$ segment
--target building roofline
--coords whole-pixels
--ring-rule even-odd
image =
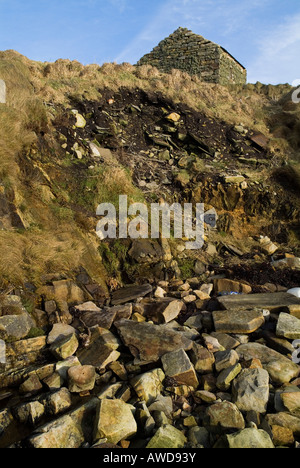
[[[222,46],[218,46],[226,53],[236,62],[245,70],[246,70],[246,67],[245,67],[231,54],[224,48]]]
[[[177,33],[175,32],[180,32],[185,31],[189,33],[191,33],[195,36],[203,38],[203,39],[209,43],[214,44],[218,46],[226,53],[237,63],[245,70],[246,70],[246,67],[245,67],[231,54],[224,48],[218,44],[208,39],[207,39],[200,35],[195,33],[187,28],[179,27],[178,29],[174,31],[171,35]]]

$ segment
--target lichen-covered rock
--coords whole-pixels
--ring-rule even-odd
[[[245,412],[250,411],[255,411],[259,413],[266,413],[269,396],[269,375],[266,370],[257,368],[258,369],[245,369],[237,376],[233,382],[232,389],[233,401],[240,410]]]
[[[150,404],[148,408],[150,413],[156,411],[161,411],[165,413],[167,417],[171,417],[173,410],[173,401],[171,397],[169,396],[164,396],[160,394],[156,397],[156,398],[154,402]]]
[[[33,394],[37,393],[42,390],[43,387],[37,375],[34,374],[29,377],[23,383],[19,388],[20,393],[27,394]]]
[[[255,428],[247,428],[243,430],[234,434],[229,434],[225,436],[228,444],[228,448],[235,449],[266,449],[275,448],[273,443],[268,433],[263,430],[259,430]]]
[[[42,289],[41,293],[45,295],[47,301],[48,300],[55,301],[56,304],[60,313],[60,318],[61,322],[69,324],[72,322],[73,318],[69,311],[69,307],[74,305],[79,304],[84,302],[85,297],[84,293],[81,288],[70,279],[62,280],[53,281],[51,286],[47,286]]]
[[[271,427],[273,438],[273,442],[275,446],[289,446],[293,445],[295,441],[293,433],[293,431],[289,428],[276,425],[271,426]]]
[[[215,363],[215,367],[217,372],[220,372],[228,368],[237,364],[239,360],[239,357],[235,350],[228,350],[224,351],[220,351],[214,354],[216,362]]]
[[[286,390],[280,395],[284,408],[292,414],[300,418],[300,390],[296,387],[296,391],[290,391]]]
[[[147,404],[151,404],[160,394],[163,389],[162,383],[165,379],[165,375],[162,369],[158,368],[146,373],[137,376],[132,378],[130,382],[134,389],[140,399],[145,401]]]
[[[120,352],[111,348],[111,347],[104,345],[98,341],[99,342],[93,342],[88,348],[81,350],[78,354],[80,361],[83,365],[90,365],[101,369],[105,369],[111,362],[117,361],[120,356]]]
[[[191,349],[188,353],[196,371],[200,374],[212,373],[215,361],[214,354],[209,351],[205,348],[197,343],[194,342]]]
[[[71,326],[66,324],[58,323],[59,324],[54,324],[51,331],[48,335],[47,340],[47,344],[50,345],[66,337],[75,333],[77,331]]]
[[[249,285],[236,281],[221,278],[222,279],[218,279],[214,280],[214,289],[216,294],[227,292],[234,292],[238,293],[247,294],[251,293],[252,289]],[[224,181],[227,183],[230,178],[230,176],[226,176],[227,180]],[[244,179],[243,176],[242,180],[238,180],[238,183],[242,182]],[[242,177],[241,176],[232,176],[233,178],[237,177],[238,178]],[[232,180],[228,183],[234,182],[233,183],[236,181]]]
[[[44,361],[47,356],[46,343],[46,337],[44,336],[34,338],[26,339],[7,344],[6,345],[6,370],[15,369],[21,369],[25,367],[36,363],[37,362]]]
[[[86,302],[75,307],[76,311],[80,316],[81,321],[89,328],[97,326],[109,330],[113,324],[114,321],[123,318],[127,319],[131,317],[132,311],[132,304],[127,304],[111,307],[106,307],[102,309],[98,308],[93,302]]]
[[[157,430],[155,434],[152,438],[148,443],[146,447],[148,449],[156,449],[163,448],[168,449],[183,448],[187,441],[187,440],[183,433],[174,427],[170,425],[164,425]]]
[[[262,364],[264,369],[268,371],[269,374],[272,381],[276,383],[282,384],[290,382],[292,379],[297,377],[299,373],[299,366],[281,354],[259,343],[247,343],[239,346],[236,350],[240,357],[246,360],[250,360],[256,358],[260,360]]]
[[[170,302],[162,313],[162,316],[165,323],[168,323],[173,320],[176,319],[183,307],[183,302],[179,300],[175,300]]]
[[[185,350],[192,348],[192,341],[179,331],[175,331],[165,326],[146,323],[140,323],[127,320],[121,320],[115,323],[115,324],[123,341],[127,345],[134,356],[135,357],[142,361],[149,362],[156,362],[165,354],[171,351],[183,348]]]
[[[241,364],[239,363],[235,365],[225,369],[219,374],[216,383],[217,388],[218,388],[223,391],[227,391],[230,387],[231,383],[237,376],[242,370]]]
[[[62,361],[57,362],[55,366],[55,370],[59,375],[62,379],[63,381],[67,381],[67,379],[68,369],[73,366],[80,366],[81,364],[79,360],[76,356],[71,356],[66,359]]]
[[[76,120],[75,127],[78,128],[85,128],[86,124],[87,123],[85,119],[81,114],[77,113],[75,114]]]
[[[240,430],[245,428],[245,422],[242,414],[237,407],[237,406],[232,403],[227,401],[222,401],[224,402],[216,403],[208,407],[205,414],[204,425],[210,432],[219,434]]]
[[[5,431],[9,426],[13,419],[10,409],[5,409],[0,411],[0,437],[2,436]]]
[[[285,313],[280,313],[277,325],[276,332],[277,336],[282,337],[293,340],[296,339],[300,339],[300,319],[292,315]]]
[[[190,445],[192,448],[196,448],[197,446],[201,446],[205,448],[209,448],[210,446],[210,437],[209,433],[206,428],[197,426],[198,427],[193,427],[189,430],[188,435],[188,441]]]
[[[115,361],[117,361],[121,354],[116,350],[119,346],[120,342],[109,330],[99,327],[95,327],[92,333],[91,338],[89,345],[85,348],[79,350],[77,355],[82,365],[90,365],[101,369],[105,369],[107,365]]]
[[[20,340],[28,335],[31,329],[35,324],[32,318],[26,313],[19,315],[8,315],[0,317],[0,338],[6,341],[16,340]]]
[[[285,412],[278,412],[280,413],[272,414],[267,414],[266,416],[266,420],[270,426],[277,425],[281,427],[287,428],[291,429],[295,437],[300,437],[300,418],[297,417]]]
[[[200,385],[194,367],[185,351],[183,349],[179,349],[179,350],[168,353],[162,356],[162,364],[165,372],[167,376],[175,380],[178,384],[185,385],[192,387],[196,389]]]
[[[78,448],[87,440],[91,440],[92,436],[92,430],[94,417],[96,408],[99,402],[98,398],[93,398],[83,405],[53,421],[37,428],[28,440],[29,446],[33,448]]]
[[[15,416],[17,420],[23,424],[29,424],[33,426],[37,424],[45,413],[45,408],[43,404],[38,401],[31,401],[33,402],[24,403],[20,405],[13,410]]]
[[[189,318],[184,324],[186,326],[192,328],[194,328],[199,331],[200,330],[203,328],[202,319],[201,314],[197,314],[190,317]]]
[[[221,311],[217,311],[213,312],[213,318],[216,332],[227,333],[243,333],[250,334],[252,333],[262,326],[265,320],[261,309],[246,310],[236,309],[238,310]]]
[[[43,380],[43,383],[47,386],[50,391],[54,391],[59,389],[61,388],[63,384],[63,380],[61,376],[60,376],[58,372],[54,372],[53,374]]]
[[[56,341],[51,345],[50,349],[52,353],[57,359],[64,360],[74,355],[77,350],[79,345],[78,340],[75,333],[71,334],[73,335],[69,335],[61,339]]]
[[[45,400],[44,405],[45,403],[46,412],[51,415],[56,415],[66,411],[66,410],[70,408],[72,404],[71,395],[67,388],[64,387],[53,393],[48,396]]]
[[[153,287],[149,284],[145,284],[143,285],[134,285],[123,288],[116,291],[112,294],[112,304],[113,306],[124,304],[138,298],[143,297],[152,292]],[[142,239],[135,241],[136,243],[141,242],[149,243],[153,242],[148,240]],[[132,256],[133,247],[129,252]]]
[[[98,407],[95,419],[94,440],[106,438],[109,443],[118,443],[121,439],[126,439],[134,435],[137,431],[137,424],[132,413],[132,407],[121,400],[102,399]]]

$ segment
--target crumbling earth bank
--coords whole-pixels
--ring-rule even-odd
[[[114,165],[114,158],[130,171],[133,182],[143,193],[147,201],[154,201],[162,198],[169,202],[201,202],[214,207],[224,221],[225,231],[236,233],[234,215],[251,234],[262,221],[266,229],[271,228],[275,221],[281,225],[278,236],[286,236],[284,226],[290,232],[297,231],[297,221],[299,217],[299,200],[297,194],[289,193],[280,185],[282,181],[278,174],[272,178],[272,171],[280,162],[280,158],[268,148],[269,137],[250,130],[241,125],[233,127],[225,122],[196,111],[182,104],[176,104],[159,93],[149,93],[139,89],[133,91],[122,87],[118,92],[113,93],[108,89],[103,90],[101,100],[96,102],[86,101],[73,102],[75,113],[65,112],[54,122],[58,135],[57,140],[62,142],[61,157],[70,156],[80,160],[85,169],[92,165],[99,168]],[[76,121],[79,117],[83,117],[83,122]]]

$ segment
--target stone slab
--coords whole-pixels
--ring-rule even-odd
[[[215,332],[228,333],[234,333],[249,334],[254,332],[264,324],[264,318],[262,309],[247,310],[233,309],[234,310],[218,311],[213,312],[213,319],[215,327]]]
[[[114,323],[124,343],[128,347],[135,358],[140,361],[147,362],[156,362],[166,353],[180,349],[189,350],[192,346],[192,341],[184,335],[185,334],[162,325],[158,325],[142,322],[141,323],[123,319]]]
[[[265,370],[267,370],[272,381],[276,383],[282,384],[290,382],[294,378],[296,378],[299,374],[300,367],[289,359],[276,351],[258,343],[247,343],[239,346],[236,350],[241,359],[248,360],[255,358],[260,360]]]
[[[117,305],[124,304],[128,302],[133,301],[139,297],[143,297],[152,292],[153,288],[150,284],[144,284],[146,285],[136,286],[132,286],[120,289],[121,290],[115,291],[112,295],[112,305]]]
[[[290,294],[283,292],[277,293],[249,294],[245,294],[230,296],[219,297],[218,301],[221,307],[221,308],[229,310],[233,308],[261,308],[270,310],[274,311],[278,310],[282,310],[282,308],[287,308],[293,305],[300,305],[300,299]]]

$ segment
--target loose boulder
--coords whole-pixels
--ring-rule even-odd
[[[179,350],[168,353],[162,356],[162,362],[164,370],[167,376],[175,380],[178,384],[182,385],[186,385],[192,387],[196,389],[199,385],[199,383],[194,367],[186,353],[183,349],[179,349]]]
[[[95,421],[94,436],[94,440],[106,438],[108,442],[117,444],[120,440],[129,438],[137,432],[137,424],[132,413],[132,407],[121,400],[102,399],[98,407]]]
[[[232,387],[233,401],[240,410],[245,412],[250,411],[255,411],[259,413],[266,413],[269,396],[269,375],[266,370],[257,368],[258,369],[245,369],[234,379]]]
[[[187,440],[183,433],[174,427],[170,425],[165,425],[160,427],[152,438],[147,445],[146,449],[157,449],[161,448],[168,449],[183,448]]]
[[[292,379],[297,377],[299,373],[299,366],[281,354],[259,343],[247,343],[239,346],[236,350],[240,357],[246,360],[256,359],[260,360],[264,368],[269,374],[272,381],[276,383],[282,384],[290,382]]]
[[[151,404],[160,394],[163,388],[162,382],[164,381],[165,375],[162,369],[155,369],[151,371],[137,376],[132,378],[130,382],[134,389],[140,399],[145,401],[147,404]]]
[[[89,391],[94,389],[96,377],[95,367],[86,365],[84,366],[74,366],[69,368],[68,373],[68,388],[71,393],[79,393]]]
[[[273,443],[268,433],[263,430],[259,430],[255,428],[247,428],[243,430],[233,434],[226,435],[226,439],[228,444],[228,448],[235,449],[266,449],[275,448]]]
[[[180,349],[189,350],[192,346],[192,341],[182,333],[165,327],[144,322],[140,323],[127,320],[121,320],[115,324],[122,339],[133,355],[135,357],[142,361],[149,362],[157,362],[165,353]]]

